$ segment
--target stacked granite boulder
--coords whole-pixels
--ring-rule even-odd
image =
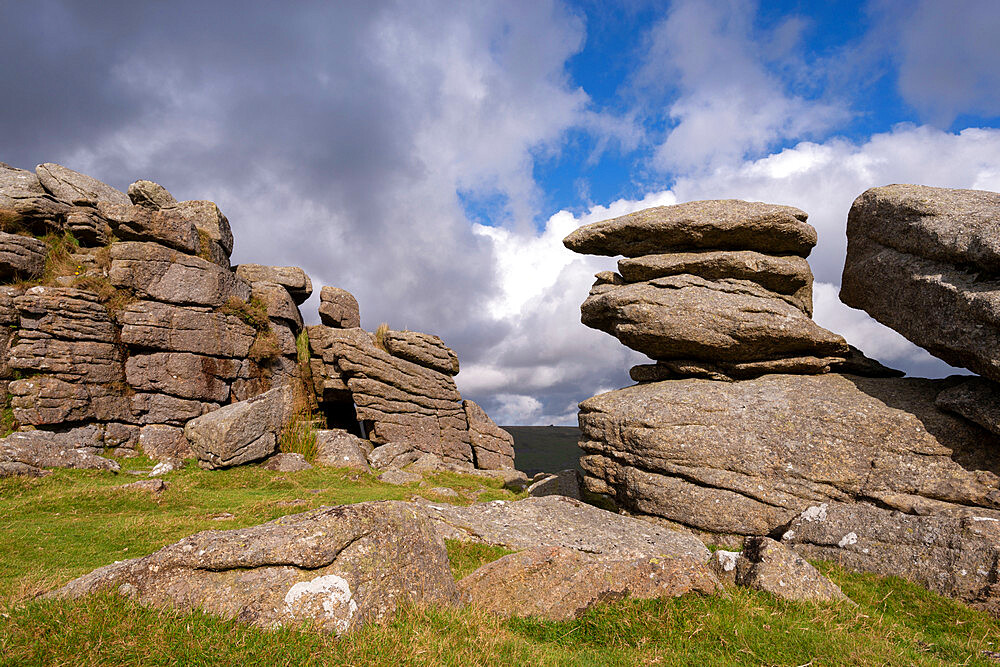
[[[968,395],[982,389],[959,378],[936,380],[904,378],[847,348],[843,340],[807,321],[807,267],[793,272],[815,238],[796,209],[738,202],[700,202],[646,211],[579,229],[565,240],[571,250],[648,256],[670,247],[684,246],[684,257],[623,259],[620,276],[601,277],[583,307],[583,319],[657,359],[655,372],[643,369],[636,379],[664,379],[601,394],[581,403],[579,415],[586,489],[613,497],[625,510],[654,516],[710,534],[713,542],[737,541],[751,535],[779,537],[805,555],[836,559],[851,567],[910,578],[940,592],[992,608],[1000,594],[991,588],[1000,575],[997,527],[1000,522],[1000,437],[977,422],[940,409],[946,396],[952,405],[978,403]],[[936,298],[928,305],[920,288],[902,285],[905,273],[878,272],[871,263],[854,266],[849,256],[843,289],[910,314],[923,308],[927,329],[945,328],[952,313]],[[863,222],[855,210],[849,232],[855,258],[870,249],[875,220]],[[755,260],[753,279],[735,254],[742,251],[774,256]],[[652,265],[683,268],[665,278],[635,271]],[[779,288],[774,281],[779,263],[800,278]],[[943,279],[941,269],[921,273],[930,282]],[[981,298],[983,291],[968,291],[966,299]],[[870,276],[863,287],[854,281],[857,275]],[[887,231],[880,238],[907,239]],[[980,323],[990,317],[980,308]]]
[[[582,307],[582,323],[616,336],[622,343],[653,358],[658,363],[638,366],[630,372],[637,382],[681,377],[744,378],[773,372],[820,373],[845,360],[849,352],[845,340],[812,322],[812,275],[805,258],[816,243],[816,231],[805,222],[807,214],[793,207],[729,200],[715,200],[652,208],[579,228],[563,241],[569,249],[586,254],[623,255],[618,273],[601,273]]]
[[[390,330],[383,326],[374,335],[358,327],[360,316],[357,301],[344,290],[324,287],[321,293],[320,313],[323,324],[307,328],[313,356],[311,368],[317,399],[330,424],[349,430],[359,425],[376,450],[368,459],[397,467],[416,461],[423,453],[437,456],[445,463],[471,468],[501,470],[514,468],[513,437],[495,425],[477,404],[462,399],[453,379],[459,372],[459,358],[437,336],[416,332]]]
[[[229,221],[212,201],[177,201],[164,187],[149,181],[136,181],[126,193],[57,164],[42,164],[33,173],[0,163],[0,282],[0,346],[0,388],[18,432],[0,440],[0,461],[9,468],[74,467],[116,468],[116,462],[97,456],[104,447],[124,456],[139,450],[158,460],[197,456],[204,467],[224,467],[259,460],[274,453],[281,430],[294,418],[306,419],[316,404],[322,407],[327,427],[344,426],[360,434],[359,417],[376,444],[391,444],[399,450],[438,453],[448,463],[513,469],[512,439],[473,404],[464,405],[452,378],[458,371],[458,357],[436,337],[408,332],[388,332],[379,349],[361,328],[357,300],[343,289],[323,287],[320,314],[325,326],[313,328],[315,359],[306,345],[300,305],[313,293],[310,279],[301,268],[229,263],[234,241]],[[329,354],[331,326],[345,334]]]

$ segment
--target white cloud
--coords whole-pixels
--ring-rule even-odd
[[[878,2],[884,24],[876,36],[891,34],[894,38],[885,41],[896,49],[894,53],[899,69],[899,90],[903,97],[912,104],[929,120],[948,127],[959,113],[972,113],[988,117],[1000,115],[1000,6],[995,0],[921,0],[908,2]]]
[[[765,62],[779,54],[790,54],[800,37],[801,25],[794,21],[784,23],[770,36],[754,32],[753,20],[757,10],[756,3],[745,0],[712,3],[705,0],[684,0],[674,3],[667,18],[651,28],[649,54],[637,80],[647,88],[677,87],[663,92],[673,98],[664,112],[672,127],[653,155],[653,164],[662,171],[686,173],[705,170],[760,154],[778,141],[813,136],[848,118],[848,111],[839,105],[809,99],[790,92],[788,85],[768,69]]]

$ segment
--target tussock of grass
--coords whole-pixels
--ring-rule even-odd
[[[297,360],[299,364],[308,364],[311,357],[308,332],[304,329],[296,336],[296,346]]]
[[[280,436],[278,446],[280,451],[286,453],[300,453],[309,461],[313,461],[317,453],[316,432],[316,419],[312,412],[305,410],[299,410],[293,417]]]
[[[376,327],[374,344],[380,349],[387,351],[385,340],[388,333],[390,331],[388,323],[383,322]]]
[[[486,563],[492,562],[504,556],[515,552],[505,548],[497,546],[452,540],[445,540],[449,560],[453,575],[456,581],[465,577]]]
[[[53,284],[57,277],[78,275],[83,270],[73,259],[71,255],[79,250],[79,242],[71,232],[66,232],[62,234],[50,233],[41,238],[48,247],[45,265],[41,283],[47,285]]]
[[[258,298],[252,296],[247,302],[234,296],[228,299],[218,310],[224,314],[235,316],[259,332],[270,331],[270,322],[268,318],[266,304]]]

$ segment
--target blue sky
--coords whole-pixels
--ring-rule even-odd
[[[459,388],[503,424],[574,423],[579,400],[629,383],[627,369],[645,358],[579,323],[579,309],[596,271],[614,268],[614,259],[574,256],[559,241],[578,225],[653,205],[731,197],[794,205],[808,212],[821,240],[809,259],[815,275],[815,319],[883,362],[922,376],[954,371],[837,299],[850,203],[867,188],[894,182],[1000,190],[1000,2],[993,0],[868,0],[863,2],[643,1],[484,0],[468,3],[427,0],[261,2],[176,0],[158,3],[0,0],[8,57],[0,67],[5,103],[0,110],[0,160],[26,169],[53,160],[122,188],[142,177],[162,183],[180,199],[214,199],[229,217],[236,237],[234,262],[301,265],[318,285],[341,286],[358,296],[365,328],[389,325],[438,334],[460,354]],[[314,300],[303,307],[307,321],[317,322]]]

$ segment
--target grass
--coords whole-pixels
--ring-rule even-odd
[[[386,624],[370,626],[341,639],[294,628],[263,630],[207,615],[143,607],[115,595],[99,595],[75,601],[32,600],[30,596],[112,561],[146,554],[199,530],[242,527],[323,505],[383,498],[407,499],[425,489],[385,485],[369,474],[321,468],[295,473],[275,473],[251,466],[221,471],[203,471],[191,465],[166,477],[171,487],[158,497],[115,488],[135,478],[96,471],[63,470],[41,479],[0,479],[0,666],[28,664],[90,665],[94,664],[441,665],[735,665],[996,665],[984,652],[1000,650],[1000,623],[993,618],[903,581],[850,573],[823,562],[818,564],[859,606],[789,603],[759,592],[736,590],[728,598],[692,596],[656,601],[627,600],[593,608],[574,621],[556,623],[530,619],[501,620],[473,609],[404,609]],[[456,579],[508,552],[504,549],[447,541],[449,556]],[[449,486],[463,492],[486,489],[480,499],[519,498],[490,480],[452,474],[428,476],[428,486]],[[125,459],[126,470],[152,465],[146,459]]]
[[[390,330],[388,323],[383,322],[376,327],[374,344],[380,349],[387,352],[386,342],[385,344],[386,337]]]
[[[280,435],[278,445],[279,451],[286,453],[300,453],[309,461],[313,461],[317,453],[317,443],[315,417],[311,411],[305,410],[298,410],[285,427]]]

